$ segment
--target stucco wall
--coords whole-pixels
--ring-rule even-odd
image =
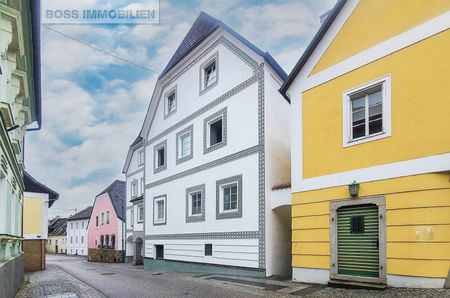
[[[11,258],[4,262],[0,263],[0,298],[10,298],[15,296],[24,278],[24,271],[23,254],[20,254]]]

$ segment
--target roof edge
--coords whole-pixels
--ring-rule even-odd
[[[292,84],[295,79],[318,45],[336,18],[347,1],[345,0],[339,0],[332,9],[325,21],[321,26],[304,52],[301,57],[298,61],[289,75],[287,79],[280,88],[279,91],[283,96],[286,100],[290,100],[286,93],[289,88]]]

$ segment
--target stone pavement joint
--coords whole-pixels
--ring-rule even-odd
[[[54,265],[49,265],[45,271],[38,271],[30,273],[26,273],[25,277],[27,281],[23,287],[16,296],[16,298],[24,298],[29,297],[38,298],[42,297],[49,298],[74,298],[81,297],[103,298],[106,297],[93,288],[80,281]]]

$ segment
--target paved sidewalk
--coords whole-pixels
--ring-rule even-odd
[[[101,298],[106,297],[93,288],[68,274],[54,265],[48,265],[46,271],[39,271],[25,274],[25,284],[15,297],[18,298],[30,297],[37,298],[44,297],[53,298],[74,298],[78,297]]]

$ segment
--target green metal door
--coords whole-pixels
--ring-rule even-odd
[[[367,277],[379,277],[379,232],[378,207],[371,204],[369,205],[362,205],[342,207],[337,210],[337,237],[338,249],[337,253],[338,269],[338,274]]]

